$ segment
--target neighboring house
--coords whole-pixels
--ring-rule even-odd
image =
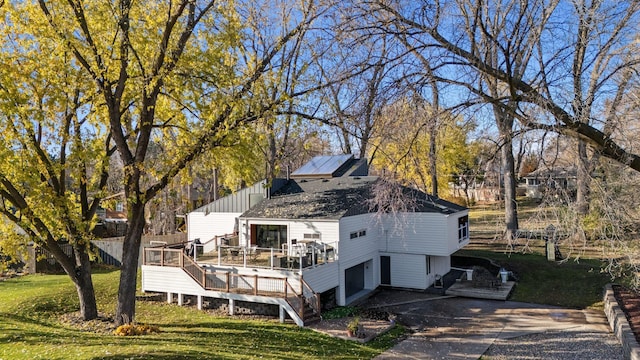
[[[120,192],[106,197],[101,200],[100,206],[96,212],[98,218],[98,222],[94,229],[94,234],[99,237],[103,238],[124,236],[127,228],[127,218],[125,196],[124,192]]]
[[[301,326],[307,321],[301,304],[291,300],[291,292],[313,306],[316,313],[320,311],[319,299],[334,305],[349,305],[380,286],[387,286],[423,290],[433,285],[437,278],[451,271],[450,255],[469,242],[468,209],[408,188],[403,189],[413,207],[410,211],[394,214],[376,212],[377,207],[371,200],[378,177],[366,176],[366,162],[347,156],[317,157],[291,174],[290,179],[278,179],[270,188],[261,183],[210,204],[188,215],[189,240],[199,238],[204,248],[204,258],[194,261],[169,249],[146,249],[142,286],[143,291],[165,292],[178,295],[178,302],[182,303],[183,295],[196,295],[200,307],[204,298],[228,298],[231,313],[237,301],[279,305],[281,320],[285,312]],[[238,237],[231,243],[218,237],[236,232]],[[268,287],[284,289],[284,295],[275,292]],[[285,285],[270,285],[278,280],[282,280]],[[206,259],[208,251],[213,251],[213,258]]]
[[[573,167],[540,168],[524,176],[527,197],[535,199],[541,199],[548,192],[561,190],[573,194],[576,188],[577,172],[576,168],[572,166]]]

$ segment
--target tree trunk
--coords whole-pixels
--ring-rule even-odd
[[[504,185],[505,217],[506,230],[505,235],[507,241],[509,242],[514,239],[517,230],[519,226],[518,221],[516,197],[516,190],[515,163],[512,148],[512,142],[509,136],[508,139],[503,144],[501,151],[502,159],[502,166],[504,173]]]
[[[144,216],[144,204],[137,203],[133,204],[129,203],[129,225],[125,237],[123,245],[123,256],[119,287],[115,321],[117,325],[128,324],[134,322],[135,318],[135,300],[138,264],[142,233],[145,225]]]
[[[433,123],[430,124],[429,145],[429,165],[431,174],[432,190],[432,195],[438,198],[438,187],[437,164],[437,155],[436,146],[437,128],[435,122],[435,118],[432,119]]]
[[[90,258],[87,253],[83,251],[76,251],[76,261],[79,265],[76,269],[75,278],[73,279],[77,291],[80,304],[80,311],[83,320],[91,320],[97,318],[98,314],[94,289],[92,279]]]
[[[97,318],[97,308],[91,274],[91,266],[88,254],[83,246],[78,247],[74,247],[72,256],[67,256],[56,241],[52,238],[49,238],[45,247],[62,267],[65,272],[70,278],[76,287],[80,305],[80,310],[83,320],[91,320]]]
[[[583,141],[579,141],[578,144],[577,178],[576,185],[576,204],[578,215],[584,215],[588,214],[590,206],[589,207],[590,185],[591,175],[589,170],[590,166],[587,151],[587,146]]]
[[[274,125],[269,128],[268,137],[267,163],[266,165],[265,180],[269,181],[273,180],[276,176],[275,172],[277,156],[277,148]]]

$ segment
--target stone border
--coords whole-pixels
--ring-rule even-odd
[[[612,330],[621,343],[623,348],[624,359],[640,360],[640,347],[631,329],[627,319],[616,299],[611,284],[606,284],[604,291],[604,310]]]

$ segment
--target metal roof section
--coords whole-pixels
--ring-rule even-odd
[[[271,193],[278,191],[281,187],[287,183],[287,179],[281,179],[277,178],[272,180],[271,187],[267,187],[267,181],[263,180],[243,189],[214,201],[192,211],[193,212],[203,212],[207,214],[215,212],[228,212],[243,213],[263,200],[269,197]]]
[[[291,178],[328,178],[336,176],[337,173],[345,167],[349,166],[350,162],[353,158],[353,154],[349,154],[345,155],[323,155],[314,157],[304,165],[291,173]]]
[[[368,164],[367,159],[357,159],[353,158],[348,161],[342,166],[340,170],[334,172],[334,177],[347,176],[360,176],[360,177],[369,175],[368,170]]]

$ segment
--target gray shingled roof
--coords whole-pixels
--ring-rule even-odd
[[[270,198],[263,201],[244,213],[241,217],[246,218],[301,219],[339,219],[346,216],[362,214],[372,211],[369,200],[372,186],[378,180],[378,177],[368,176],[366,177],[339,177],[327,179],[296,180],[292,179]],[[415,196],[417,200],[417,212],[435,212],[447,214],[465,210],[466,208],[428,195],[422,192],[406,188],[408,195]]]
[[[577,175],[577,170],[575,166],[571,166],[567,167],[545,168],[547,167],[540,168],[524,176],[524,178],[552,178],[556,179],[565,178],[575,178]]]

